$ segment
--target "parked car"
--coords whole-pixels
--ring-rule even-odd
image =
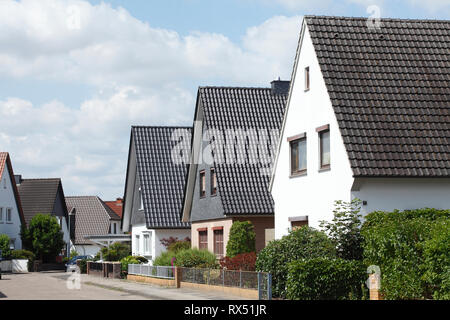
[[[93,259],[93,256],[91,255],[85,255],[83,256],[76,256],[74,257],[65,264],[67,273],[68,272],[75,272],[76,270],[76,262],[77,260],[88,259]]]

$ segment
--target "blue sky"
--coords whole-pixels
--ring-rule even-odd
[[[84,0],[1,0],[0,5],[0,151],[10,151],[15,172],[27,177],[62,177],[66,195],[98,195],[107,200],[123,195],[130,126],[134,124],[145,125],[191,125],[197,88],[201,85],[268,86],[271,80],[279,77],[286,79],[290,78],[302,15],[306,14],[352,16],[368,16],[367,7],[375,3],[380,9],[381,17],[449,19],[450,7],[447,0],[392,0],[344,0],[340,1],[324,0],[303,1],[295,0],[175,0],[156,1],[132,0],[89,1]]]

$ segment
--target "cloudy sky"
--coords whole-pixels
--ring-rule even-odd
[[[350,16],[369,16],[368,7],[374,4],[378,6],[382,17],[447,19],[450,15],[448,0],[385,0],[311,0],[113,0],[109,1],[53,0],[0,0],[0,151],[10,152],[16,174],[22,174],[24,178],[61,177],[66,195],[100,195],[105,201],[123,195],[130,130],[130,125],[191,125],[198,85],[253,86],[269,86],[270,81],[276,78],[289,79],[293,62],[302,16],[308,14]]]

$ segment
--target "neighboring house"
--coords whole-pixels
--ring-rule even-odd
[[[22,249],[22,243],[20,235],[21,227],[25,222],[18,191],[15,182],[13,170],[9,154],[6,152],[0,152],[0,234],[6,234],[10,239],[10,247],[16,249]]]
[[[104,201],[106,205],[112,209],[120,218],[122,218],[123,210],[123,198],[116,198],[116,201]]]
[[[72,244],[71,251],[74,250],[80,255],[90,255],[95,256],[103,246],[107,246],[115,242],[128,241],[123,235],[120,226],[120,217],[97,196],[67,196],[66,201],[67,207],[69,211],[72,239]]]
[[[65,256],[69,255],[70,245],[70,235],[68,223],[68,214],[61,179],[57,178],[37,179],[22,179],[22,175],[16,175],[15,178],[19,193],[25,219],[27,226],[28,226],[34,216],[38,214],[49,214],[57,218],[58,221],[63,233],[63,238],[66,246],[61,254]]]
[[[190,166],[187,180],[182,220],[192,222],[191,231],[192,246],[214,252],[219,258],[225,255],[231,226],[236,221],[252,221],[256,235],[256,251],[261,250],[271,238],[270,233],[274,227],[274,206],[272,197],[268,190],[271,168],[276,149],[280,127],[285,109],[287,95],[289,88],[289,81],[272,81],[272,88],[199,87],[194,122],[193,144],[191,157],[193,160]],[[211,162],[209,150],[214,150],[215,159]]]
[[[190,235],[190,223],[181,221],[180,216],[182,205],[187,168],[187,161],[181,162],[174,161],[173,150],[184,150],[187,158],[189,156],[191,133],[192,129],[188,127],[149,127],[133,126],[131,132],[124,198],[124,208],[122,220],[123,232],[132,232],[132,255],[138,255],[153,259],[166,250],[160,241],[172,237],[182,240]],[[176,138],[181,134],[184,138],[180,141]]]
[[[382,19],[380,29],[367,28],[367,18],[347,18],[304,16],[293,72],[286,113],[284,118],[277,159],[274,169],[270,188],[275,202],[276,238],[285,235],[290,228],[305,224],[318,228],[319,220],[331,220],[335,200],[351,201],[354,197],[362,200],[362,214],[377,210],[411,209],[425,207],[450,208],[450,163],[449,159],[450,59],[450,21]]]

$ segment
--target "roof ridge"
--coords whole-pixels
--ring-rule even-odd
[[[61,180],[61,178],[22,178],[22,183],[23,181],[32,180]]]
[[[368,20],[369,18],[370,17],[357,16],[353,17],[345,16],[337,16],[317,15],[304,15],[304,19],[313,18],[331,19],[352,20]],[[421,22],[437,22],[441,23],[443,22],[450,23],[450,20],[440,19],[425,19],[403,18],[395,18],[388,17],[384,18],[380,18],[381,21],[400,21]]]
[[[267,90],[271,90],[271,87],[247,87],[229,86],[200,86],[197,88],[202,89],[256,89],[260,90],[262,89]],[[284,81],[290,81],[288,80],[281,80]]]
[[[133,125],[130,127],[135,128],[186,128],[188,129],[193,127],[191,126],[169,126],[165,125],[153,126],[137,125]]]

